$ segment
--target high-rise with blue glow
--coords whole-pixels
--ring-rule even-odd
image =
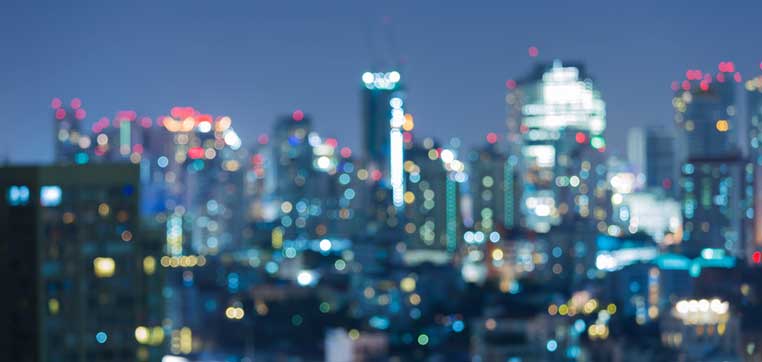
[[[569,65],[557,60],[550,64],[538,64],[530,74],[521,80],[508,82],[509,93],[506,98],[508,105],[508,138],[514,146],[510,153],[518,156],[523,193],[520,206],[525,226],[539,232],[547,232],[552,226],[560,224],[565,215],[588,218],[594,211],[588,196],[595,185],[583,186],[590,175],[596,171],[596,165],[578,158],[590,153],[588,149],[601,152],[605,149],[605,142],[602,136],[606,123],[605,104],[599,92],[581,65]],[[568,204],[560,199],[561,188],[572,188],[574,204]]]
[[[389,186],[392,190],[392,202],[397,207],[403,207],[404,183],[403,175],[404,149],[402,127],[405,122],[404,101],[405,97],[400,81],[400,73],[396,71],[385,73],[375,73],[367,72],[362,75],[362,80],[364,85],[363,100],[364,107],[363,112],[363,138],[365,155],[371,168],[381,172],[383,183]]]

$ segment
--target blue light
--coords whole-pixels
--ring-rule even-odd
[[[99,344],[103,344],[107,341],[108,337],[108,336],[105,332],[101,331],[95,335],[96,340]]]
[[[164,168],[168,166],[169,161],[167,157],[163,156],[160,156],[157,160],[157,164],[160,168]]]
[[[10,206],[19,206],[28,204],[30,193],[28,186],[10,186],[8,190],[7,198],[8,196],[8,202]]]
[[[40,190],[40,202],[41,206],[46,207],[53,207],[58,206],[61,202],[62,195],[62,191],[61,187],[57,186],[42,186]]]
[[[457,320],[452,324],[452,328],[454,332],[459,333],[463,331],[464,329],[464,325],[463,321],[459,320]]]
[[[384,317],[376,316],[374,316],[370,318],[369,322],[370,326],[376,329],[384,330],[388,328],[390,323],[388,319]]]
[[[580,333],[584,331],[586,327],[586,326],[585,322],[581,319],[577,319],[574,324],[574,328],[576,332]]]
[[[80,165],[88,163],[89,159],[89,157],[86,153],[82,152],[80,152],[75,155],[75,163]]]
[[[277,263],[272,261],[271,261],[266,264],[265,269],[269,274],[276,274],[279,268]]]
[[[553,339],[552,339],[547,342],[546,347],[549,352],[555,352],[558,346],[557,342]]]

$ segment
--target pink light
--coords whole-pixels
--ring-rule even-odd
[[[725,77],[723,73],[718,73],[716,76],[717,81],[721,83],[724,83],[725,81]]]
[[[709,89],[709,84],[707,82],[703,81],[700,84],[700,89],[703,91],[708,91]]]
[[[262,134],[258,136],[258,143],[262,145],[265,145],[269,143],[269,136],[266,134]]]
[[[585,143],[587,138],[585,134],[581,132],[577,132],[575,135],[575,141],[580,144],[581,144]]]
[[[62,108],[58,108],[55,112],[55,118],[58,120],[63,120],[66,116],[66,110]]]
[[[86,117],[86,113],[87,114],[85,110],[81,108],[75,110],[75,117],[76,119],[81,121],[82,120]]]
[[[204,149],[201,147],[193,147],[188,150],[188,156],[192,159],[199,159],[204,157]]]
[[[349,158],[352,154],[352,152],[350,148],[348,147],[343,147],[342,149],[341,147],[340,153],[343,158]]]
[[[535,46],[530,46],[528,50],[528,53],[530,57],[536,57],[539,55],[539,51],[537,47]]]
[[[157,117],[156,121],[156,125],[159,127],[163,127],[164,125],[164,119],[168,117],[166,116],[162,116],[164,115]]]
[[[337,147],[338,143],[336,139],[334,138],[327,138],[325,142],[328,145],[334,148]]]
[[[207,122],[211,123],[213,119],[211,115],[207,114],[200,114],[202,115],[198,115],[195,119],[197,124],[203,122]]]
[[[491,132],[487,134],[486,137],[487,142],[491,144],[495,144],[497,142],[498,138],[497,134],[493,132]]]
[[[78,98],[73,98],[70,103],[71,108],[74,109],[79,109],[82,105],[82,101]]]
[[[101,128],[98,121],[91,126],[92,133],[100,133],[102,129]]]
[[[669,178],[665,178],[662,182],[662,187],[665,189],[670,189],[672,186],[672,182]]]
[[[515,80],[511,79],[510,79],[505,82],[506,88],[511,89],[511,90],[516,88],[517,84]]]
[[[129,121],[134,121],[136,118],[136,112],[131,110],[127,110],[129,111],[119,111],[116,118],[120,121],[124,120]]]
[[[738,72],[737,71],[734,75],[734,81],[738,83],[740,83],[742,81],[742,77],[740,73]]]
[[[759,67],[762,71],[762,62],[760,62]]]
[[[729,61],[727,62],[720,62],[718,66],[719,71],[721,72],[725,72],[730,73],[735,72],[735,66],[733,62]]]
[[[253,156],[252,156],[251,160],[254,165],[261,165],[263,162],[263,157],[261,154],[257,154]]]
[[[373,181],[378,181],[381,179],[382,175],[381,171],[377,170],[373,170],[371,173],[371,177]]]
[[[299,110],[297,110],[292,113],[292,119],[297,122],[302,121],[304,117],[304,115],[303,111]]]
[[[95,124],[98,124],[101,129],[108,127],[110,123],[110,121],[107,117],[103,117],[99,119],[99,121]]]
[[[149,117],[142,117],[140,121],[140,125],[144,128],[150,128],[152,125],[152,119]]]
[[[177,119],[182,120],[186,118],[191,117],[195,114],[195,109],[192,107],[173,107],[170,113],[173,118]]]
[[[136,153],[141,154],[144,152],[144,148],[142,144],[135,144],[133,147],[133,151]]]
[[[403,142],[405,143],[409,143],[413,141],[413,134],[410,132],[405,131],[404,133],[403,131]]]
[[[57,109],[61,107],[62,106],[62,102],[61,99],[56,97],[57,98],[53,98],[51,102],[51,106],[53,109]],[[762,64],[761,62],[761,66],[762,68]]]
[[[686,80],[685,79],[682,83],[682,89],[686,91],[690,90],[690,82]]]
[[[671,88],[673,91],[677,91],[679,88],[679,83],[677,81],[673,81],[671,84]]]

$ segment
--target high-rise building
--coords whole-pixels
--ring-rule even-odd
[[[605,105],[599,92],[581,65],[566,65],[557,60],[550,64],[538,64],[532,72],[523,79],[508,82],[509,93],[506,98],[509,107],[508,126],[510,143],[518,146],[510,151],[519,157],[519,169],[523,191],[521,206],[525,226],[539,232],[547,232],[551,227],[560,223],[565,214],[572,212],[586,218],[591,210],[580,187],[586,176],[598,171],[596,165],[578,157],[590,155],[587,148],[600,153],[606,148],[602,134],[606,125]],[[571,187],[573,195],[580,194],[582,199],[574,199],[574,205],[559,205],[559,192],[561,187]]]
[[[754,169],[753,194],[753,218],[746,253],[751,264],[757,266],[762,266],[762,76],[758,76],[746,81],[745,88],[747,91],[747,113],[749,117],[747,125],[747,145],[749,160],[753,165]]]
[[[669,131],[660,127],[642,127],[629,129],[627,143],[627,159],[637,172],[645,176],[645,187],[655,189],[664,189],[670,195],[675,188],[677,173],[677,161],[675,157],[675,138]]]
[[[491,133],[487,135],[487,144],[471,152],[470,159],[469,181],[473,214],[474,229],[486,234],[504,227],[509,229],[514,227],[517,212],[516,205],[516,198],[521,196],[516,193],[514,159],[509,159],[498,147],[496,134]]]
[[[8,277],[4,290],[7,295],[0,301],[3,325],[0,331],[0,361],[159,361],[164,353],[162,274],[158,262],[163,244],[161,239],[148,237],[143,231],[139,210],[140,181],[138,166],[123,164],[119,165],[97,165],[0,168],[0,188],[4,196],[0,208],[0,272]]]
[[[717,74],[705,73],[699,70],[688,70],[684,81],[672,85],[675,95],[672,101],[675,112],[675,119],[682,146],[680,192],[682,200],[683,240],[681,247],[684,253],[695,256],[705,249],[720,249],[732,257],[745,258],[746,227],[749,219],[753,218],[752,199],[753,166],[744,159],[738,147],[735,99],[736,84],[741,82],[741,74],[736,72],[733,62],[721,62]]]
[[[365,156],[370,168],[381,171],[383,183],[392,189],[392,203],[398,208],[403,206],[404,182],[403,170],[404,154],[404,145],[402,131],[407,116],[404,110],[405,93],[400,80],[400,73],[396,71],[385,73],[375,73],[367,72],[362,75],[362,80],[364,84],[363,99],[363,137]]]

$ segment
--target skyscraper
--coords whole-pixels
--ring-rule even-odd
[[[749,258],[750,263],[756,266],[762,266],[762,76],[758,76],[746,81],[745,86],[747,93],[747,113],[749,117],[747,125],[747,145],[749,160],[754,168],[753,197],[752,205],[754,214],[746,253]]]
[[[506,98],[509,108],[508,125],[510,142],[519,146],[510,151],[519,156],[519,169],[522,176],[523,193],[521,203],[524,224],[535,231],[546,232],[551,226],[560,224],[563,214],[571,212],[587,217],[591,211],[584,200],[577,200],[575,205],[558,205],[560,187],[572,187],[577,193],[584,176],[596,171],[595,166],[588,162],[579,164],[584,170],[573,170],[580,159],[572,159],[567,155],[588,153],[582,149],[592,148],[597,151],[603,151],[606,145],[602,135],[606,125],[605,103],[582,65],[565,65],[558,59],[551,64],[538,64],[530,74],[521,80],[508,82],[509,93]]]
[[[0,188],[5,196],[0,207],[0,263],[0,273],[15,276],[7,279],[6,296],[0,310],[4,322],[0,334],[0,359],[11,361],[159,361],[164,353],[162,278],[158,262],[163,241],[144,235],[138,208],[140,191],[138,166],[124,165],[103,165],[0,168]]]
[[[635,171],[645,176],[645,187],[655,189],[664,189],[668,195],[673,192],[677,175],[677,161],[675,157],[675,137],[667,130],[660,127],[631,128],[628,133],[627,144],[627,154],[630,164],[635,167]]]
[[[406,120],[404,106],[405,95],[400,80],[400,73],[396,71],[385,73],[375,73],[367,72],[362,75],[362,80],[365,88],[363,92],[363,137],[365,156],[371,169],[381,170],[383,183],[392,189],[392,203],[397,207],[403,206],[404,181],[403,177],[404,147],[403,142],[402,127]]]

